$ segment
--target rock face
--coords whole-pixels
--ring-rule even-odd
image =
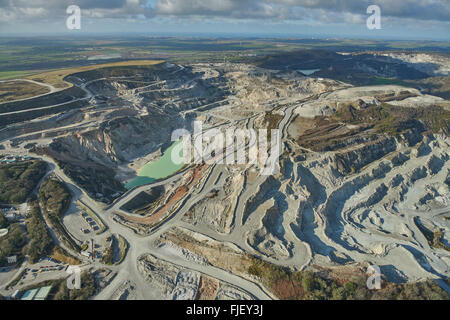
[[[113,167],[118,164],[130,161],[138,157],[156,151],[162,144],[171,140],[171,134],[175,129],[182,128],[189,126],[182,118],[177,118],[162,114],[158,115],[154,114],[137,118],[133,117],[128,117],[115,119],[102,124],[98,129],[93,129],[70,136],[63,137],[55,139],[50,146],[54,151],[63,153],[64,151],[68,152],[67,156],[82,161],[89,161]]]
[[[409,66],[425,73],[431,76],[448,75],[450,74],[450,58],[445,55],[434,54],[420,53],[387,53],[389,54],[382,54],[389,57],[393,60],[399,60],[406,63]]]
[[[390,138],[385,138],[378,141],[367,144],[354,150],[347,151],[338,153],[335,160],[337,165],[336,169],[341,173],[345,175],[356,172],[368,164],[380,159],[389,153],[394,152],[397,148],[397,142],[395,138],[389,137]]]
[[[253,300],[254,297],[233,286],[213,278],[208,277],[196,271],[184,268],[157,258],[150,254],[139,257],[138,262],[138,270],[147,282],[159,289],[167,300],[192,300],[196,299],[221,300],[227,300],[231,299],[238,300]]]
[[[105,112],[103,120],[97,128],[84,130],[72,135],[55,139],[50,147],[55,151],[62,150],[70,150],[70,155],[75,159],[83,161],[90,161],[104,165],[111,166],[130,161],[134,159],[156,151],[161,145],[170,141],[172,132],[177,129],[182,128],[190,129],[192,118],[183,116],[180,112],[193,109],[212,102],[223,99],[227,90],[221,77],[203,79],[201,71],[195,71],[191,68],[183,68],[174,75],[175,70],[167,66],[143,71],[138,69],[134,75],[127,72],[116,80],[103,79],[110,73],[102,74],[89,73],[77,74],[78,78],[89,80],[87,88],[97,96],[106,97],[110,104],[117,103],[122,105],[111,112]],[[119,114],[126,109],[133,109],[137,110],[134,116]]]

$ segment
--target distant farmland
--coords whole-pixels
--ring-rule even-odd
[[[149,66],[159,64],[165,62],[161,60],[134,60],[132,61],[124,61],[118,62],[87,66],[64,69],[56,70],[38,74],[27,77],[29,79],[40,82],[46,83],[52,85],[56,88],[62,89],[71,87],[73,85],[71,83],[64,81],[64,78],[71,74],[103,68],[112,67],[142,66]]]

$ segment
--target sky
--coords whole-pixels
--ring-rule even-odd
[[[289,37],[293,36],[312,37],[345,37],[366,38],[450,40],[450,0],[0,0],[0,35],[5,36],[43,34],[85,34],[106,33],[193,34],[225,34],[245,37],[255,35]],[[66,11],[70,5],[78,5],[81,10],[81,30],[69,30],[66,26],[66,21],[69,15]],[[368,30],[366,22],[370,15],[366,9],[371,5],[378,5],[381,11],[381,29]]]

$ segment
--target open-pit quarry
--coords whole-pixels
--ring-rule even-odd
[[[51,173],[69,187],[73,203],[83,203],[110,233],[122,236],[128,247],[118,265],[106,265],[80,257],[94,268],[108,268],[117,274],[108,286],[94,297],[100,299],[274,299],[284,298],[259,274],[251,271],[257,260],[291,272],[324,269],[331,270],[378,265],[385,280],[395,284],[434,280],[449,293],[448,278],[450,274],[450,176],[449,101],[405,86],[393,85],[359,86],[325,77],[306,76],[299,71],[271,69],[244,63],[211,63],[180,65],[160,61],[152,65],[126,65],[74,71],[64,77],[67,87],[56,88],[35,75],[36,97],[23,96],[1,103],[0,155],[31,156],[47,162]],[[171,135],[175,129],[193,130],[193,121],[202,121],[204,131],[211,129],[278,129],[280,138],[279,170],[273,175],[261,175],[261,164],[188,163],[160,179],[143,180],[128,190],[126,184],[136,179],[144,166],[158,160],[172,144]],[[74,241],[82,241],[75,228],[65,225]],[[415,60],[410,58],[407,65],[414,65]]]

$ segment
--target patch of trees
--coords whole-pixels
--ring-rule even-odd
[[[9,223],[5,216],[0,211],[0,229],[7,228],[9,225]]]
[[[106,250],[106,251],[102,259],[104,264],[111,265],[114,263],[114,250],[113,245]]]
[[[67,209],[70,204],[71,198],[70,192],[65,185],[61,182],[57,180],[51,179],[46,179],[41,185],[39,189],[39,198],[41,202],[47,213],[48,213],[52,220],[55,219],[59,220],[63,215]]]
[[[52,249],[54,245],[53,241],[49,234],[44,221],[41,216],[39,207],[37,203],[33,202],[31,205],[30,215],[26,222],[26,226],[27,230],[30,240],[27,251],[27,254],[31,263],[35,263],[41,258],[47,255]]]
[[[368,123],[374,126],[377,132],[389,134],[393,136],[398,136],[404,133],[408,130],[414,129],[419,132],[430,131],[434,133],[438,133],[442,132],[446,134],[450,133],[450,111],[438,106],[412,108],[389,105],[383,102],[380,106],[370,105],[367,108],[359,109],[350,104],[346,105],[341,105],[335,116],[338,120],[346,123],[355,124]]]
[[[54,179],[47,179],[40,185],[39,192],[39,199],[42,206],[43,214],[48,218],[51,225],[63,238],[64,242],[74,250],[79,251],[79,247],[67,232],[62,222],[62,218],[70,205],[72,197],[69,190],[67,188],[64,183]]]
[[[45,174],[47,170],[47,164],[42,161],[29,161],[10,164],[0,164],[0,202],[10,204],[19,204],[25,202],[30,194]]]
[[[23,249],[27,242],[24,230],[22,228],[19,224],[13,224],[8,227],[9,231],[7,235],[0,238],[0,266],[7,266],[7,257],[16,255],[19,261],[23,256]]]
[[[94,274],[87,272],[81,273],[81,288],[72,290],[68,289],[67,285],[65,281],[60,282],[55,291],[53,298],[53,300],[87,300],[93,296],[96,293],[95,278]]]

